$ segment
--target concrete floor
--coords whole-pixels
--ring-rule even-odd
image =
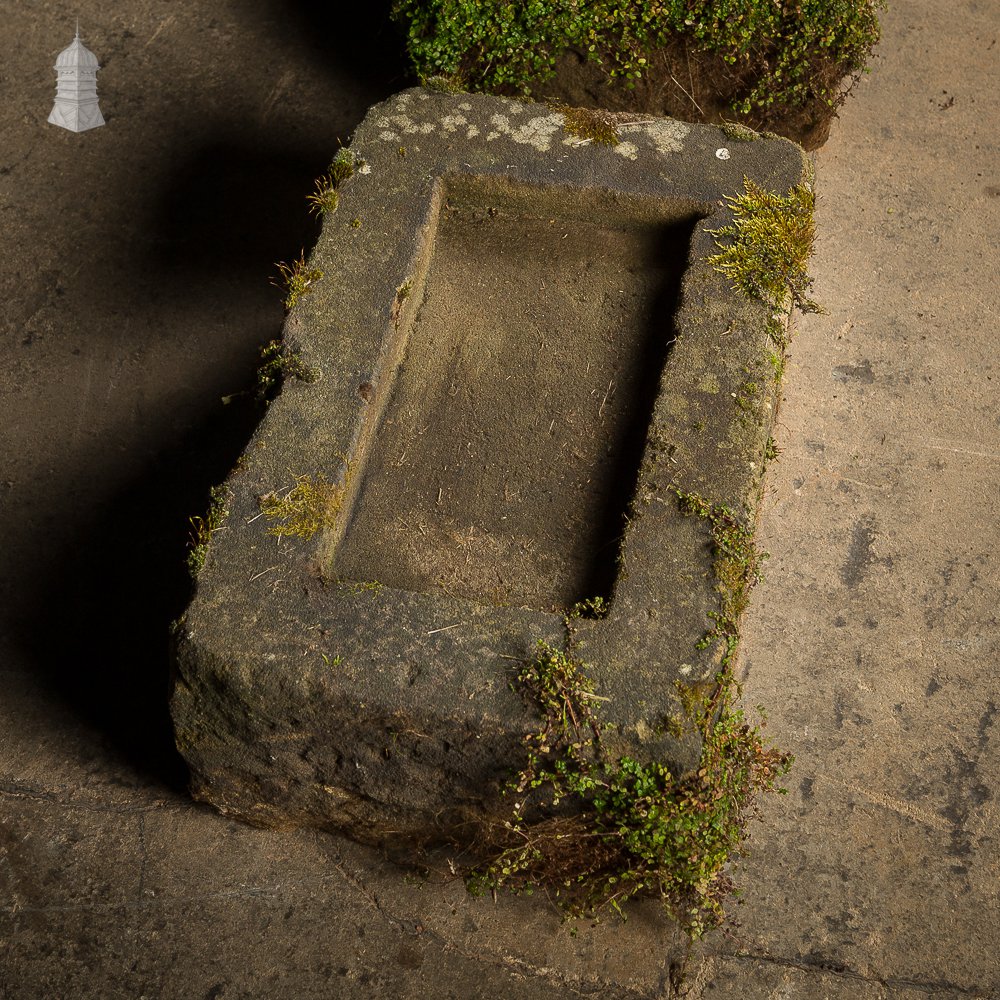
[[[124,12],[52,0],[5,11],[0,126],[0,324],[4,333],[0,393],[0,999],[71,998],[668,997],[676,936],[652,905],[637,907],[629,921],[571,931],[542,900],[471,900],[458,883],[415,883],[368,851],[333,837],[245,828],[189,802],[165,715],[166,625],[185,604],[185,523],[239,452],[255,415],[245,402],[220,402],[251,384],[258,346],[278,333],[283,310],[267,278],[316,234],[303,200],[335,148],[371,104],[404,82],[378,14],[336,15],[328,3],[226,0],[208,12],[193,0],[137,0]],[[761,533],[772,557],[745,630],[746,697],[769,708],[771,737],[798,757],[787,796],[767,802],[739,876],[746,902],[730,935],[716,935],[693,955],[686,989],[692,998],[1000,998],[1000,846],[996,822],[1000,628],[997,619],[1000,418],[997,365],[1000,186],[996,84],[1000,71],[996,0],[894,0],[873,74],[862,82],[818,159],[817,295],[829,312],[802,320],[791,358]],[[83,40],[98,53],[105,128],[78,136],[45,124],[54,91],[53,57],[71,39],[78,12]]]

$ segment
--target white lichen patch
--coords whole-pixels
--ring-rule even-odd
[[[553,135],[562,129],[563,115],[555,113],[550,115],[534,117],[510,132],[510,139],[520,144],[530,145],[543,153],[551,148]]]
[[[441,124],[443,131],[447,134],[454,133],[460,127],[468,124],[468,120],[463,114],[450,114],[441,119]]]
[[[403,114],[399,114],[394,116],[390,119],[392,123],[398,126],[399,130],[406,134],[415,134],[421,127],[407,115]]]
[[[480,138],[488,143],[504,138],[521,145],[528,145],[540,152],[549,152],[557,142],[572,149],[594,144],[590,139],[564,134],[564,116],[557,112],[531,117],[526,106],[510,99],[502,104],[504,111],[491,114],[488,124],[475,121],[474,105],[467,101],[452,106],[457,109],[433,120],[416,113],[417,103],[408,95],[402,95],[390,106],[393,113],[376,117],[375,124],[380,129],[379,138],[387,142],[398,142],[402,136],[427,135],[437,132],[447,136],[463,135],[469,140]],[[681,151],[690,128],[687,124],[669,119],[625,122],[617,128],[623,140],[614,146],[615,151],[625,159],[633,161],[638,159],[640,149],[650,147],[662,156]]]
[[[683,151],[683,141],[690,132],[690,127],[685,123],[669,119],[662,120],[648,121],[621,126],[618,131],[623,135],[647,135],[656,149],[662,156]]]
[[[362,161],[360,165],[357,169],[358,174],[367,175],[371,173],[371,166],[366,162]]]

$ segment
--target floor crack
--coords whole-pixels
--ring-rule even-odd
[[[870,976],[861,973],[851,968],[845,963],[833,959],[811,958],[790,959],[771,955],[757,955],[746,953],[721,953],[720,957],[734,959],[740,961],[755,961],[815,973],[825,973],[853,981],[860,981],[889,988],[902,988],[919,990],[932,995],[945,989],[975,998],[988,996],[985,992],[974,987],[965,987],[949,980],[934,980],[918,978],[892,976],[888,977]]]
[[[123,815],[139,815],[163,808],[165,804],[161,799],[145,806],[123,806],[110,803],[82,801],[64,797],[66,790],[61,788],[52,790],[37,787],[8,779],[0,781],[0,796],[4,796],[48,803],[75,810]]]

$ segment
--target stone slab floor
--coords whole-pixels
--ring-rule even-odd
[[[241,449],[254,416],[245,399],[259,346],[279,332],[282,306],[267,277],[316,235],[303,200],[334,149],[372,103],[406,83],[378,4],[365,14],[338,14],[337,5],[273,0],[139,0],[109,12],[91,0],[48,0],[4,9],[0,115],[0,330],[0,998],[47,998],[628,997],[669,997],[674,936],[651,905],[637,908],[629,921],[570,931],[542,900],[470,900],[460,884],[414,884],[370,852],[331,836],[254,831],[189,802],[165,717],[166,623],[184,606],[184,524]],[[767,803],[741,874],[740,925],[696,950],[685,987],[692,998],[1000,998],[998,581],[1000,273],[999,15],[995,0],[893,0],[874,73],[863,80],[819,158],[817,295],[829,312],[803,320],[793,347],[761,531],[772,557],[746,629],[747,699],[769,707],[771,736],[798,756],[787,795]],[[54,55],[71,40],[77,14],[83,39],[98,53],[105,128],[77,136],[45,124],[54,94]]]

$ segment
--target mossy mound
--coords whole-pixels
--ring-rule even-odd
[[[738,120],[756,128],[772,130],[814,149],[826,140],[832,119],[864,69],[879,38],[878,14],[885,0],[642,0],[624,5],[606,0],[537,0],[515,5],[497,0],[395,0],[394,15],[406,31],[409,54],[421,79],[443,77],[471,90],[554,99],[570,105],[649,113],[697,121]]]

